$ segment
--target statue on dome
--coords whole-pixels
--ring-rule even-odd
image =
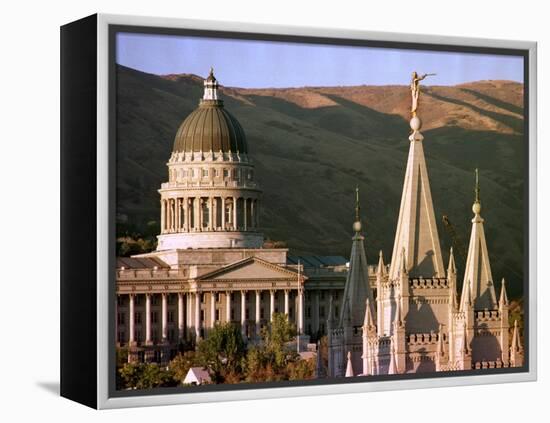
[[[416,117],[419,103],[420,87],[420,81],[424,80],[426,77],[436,75],[435,73],[430,73],[422,75],[418,75],[416,71],[412,73],[412,78],[410,87],[411,91],[412,98],[411,113],[412,117]]]

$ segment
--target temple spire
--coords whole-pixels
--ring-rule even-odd
[[[347,356],[347,363],[345,377],[353,377],[354,375],[354,373],[351,358],[351,353],[352,352],[348,351]]]
[[[388,370],[388,374],[396,374],[397,372],[397,368],[396,364],[395,355],[394,338],[392,337],[391,337],[390,356],[390,361]]]
[[[500,297],[499,302],[499,307],[501,308],[507,306],[508,306],[509,303],[506,290],[506,283],[504,278],[502,278],[501,289]]]
[[[389,276],[392,280],[397,278],[399,274],[400,259],[401,251],[405,248],[407,267],[410,276],[439,277],[444,277],[445,274],[434,211],[428,174],[423,147],[423,137],[420,132],[421,122],[419,116],[413,116],[410,122],[412,133],[409,138],[410,144],[408,158],[404,180],[400,208],[391,261]]]
[[[384,262],[382,249],[379,252],[379,259],[377,269],[377,276],[378,276],[382,277],[386,275],[386,268]]]
[[[463,288],[463,297],[466,289],[469,288],[473,305],[475,310],[491,309],[495,309],[497,305],[490,263],[483,225],[484,221],[480,214],[481,210],[479,179],[479,174],[476,168],[475,177],[475,185],[474,189],[475,197],[472,209],[474,216],[472,220],[472,227],[467,259],[466,263]]]
[[[367,261],[364,243],[364,237],[361,233],[362,226],[360,219],[359,190],[356,186],[355,193],[355,221],[353,225],[354,234],[352,238],[352,246],[350,256],[348,272],[345,285],[343,298],[344,304],[340,316],[339,327],[343,327],[346,322],[348,317],[346,313],[349,313],[349,320],[353,326],[361,326],[364,320],[366,299],[369,298],[371,305],[373,302],[373,296],[369,281],[369,277]]]
[[[452,246],[450,249],[450,251],[449,262],[447,270],[447,277],[450,277],[450,275],[456,274],[456,268],[453,250]]]
[[[374,324],[374,312],[371,304],[369,300],[369,298],[366,299],[365,314],[364,323],[364,327],[368,329],[372,327]]]

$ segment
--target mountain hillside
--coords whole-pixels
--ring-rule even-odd
[[[220,91],[226,107],[241,123],[247,135],[250,153],[255,163],[257,178],[264,192],[261,221],[267,239],[284,241],[293,253],[349,256],[354,208],[354,187],[359,185],[368,256],[370,263],[376,262],[380,248],[390,260],[408,149],[410,93],[407,86],[356,86],[351,87],[311,87],[280,89],[246,89],[225,87]],[[456,86],[425,86],[421,95],[424,145],[440,238],[446,261],[451,240],[442,222],[445,214],[454,225],[463,245],[467,248],[472,214],[474,167],[480,168],[482,210],[495,282],[506,277],[511,296],[520,295],[522,282],[524,141],[523,132],[523,85],[506,81],[480,81]],[[120,235],[126,232],[152,236],[157,233],[160,208],[158,189],[167,176],[166,162],[169,158],[175,133],[186,116],[195,109],[202,94],[202,78],[189,74],[156,76],[119,66],[117,76],[117,229]],[[460,272],[465,264],[457,257]]]

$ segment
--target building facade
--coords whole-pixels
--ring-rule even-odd
[[[216,323],[231,322],[240,325],[244,338],[251,343],[258,339],[261,328],[269,322],[273,312],[285,312],[300,334],[301,348],[306,348],[309,340],[315,340],[325,333],[331,297],[335,314],[340,306],[347,273],[346,259],[342,257],[291,257],[286,248],[265,248],[260,222],[262,192],[256,179],[253,161],[249,155],[245,133],[237,119],[226,110],[219,96],[219,85],[212,71],[204,82],[204,95],[197,108],[183,122],[177,132],[172,153],[168,161],[168,181],[162,184],[159,191],[161,200],[161,230],[156,251],[117,260],[116,278],[117,300],[116,345],[128,348],[130,361],[152,361],[165,363],[176,354],[182,344],[195,344],[197,340],[208,336],[208,332]]]
[[[338,321],[328,322],[329,376],[371,375],[515,367],[523,365],[523,352],[516,320],[511,336],[509,325],[509,306],[504,278],[501,285],[500,296],[497,302],[484,231],[476,169],[476,194],[474,203],[471,235],[460,301],[457,292],[457,273],[452,250],[447,268],[443,264],[422,141],[420,118],[414,113],[411,122],[410,146],[391,263],[386,267],[381,251],[373,285],[366,261],[360,219],[357,213],[348,275],[345,290],[356,294],[344,297],[344,308]],[[363,311],[362,322],[359,314]]]

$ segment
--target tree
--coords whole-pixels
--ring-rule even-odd
[[[307,360],[299,359],[295,361],[288,363],[287,367],[288,377],[289,380],[302,380],[313,379],[315,372],[315,360],[311,359]]]
[[[286,366],[289,357],[292,353],[284,346],[292,340],[296,333],[294,325],[290,323],[286,314],[280,313],[273,313],[271,322],[262,332],[262,338],[266,354],[268,355],[268,359],[272,365],[276,370]]]
[[[240,373],[242,360],[246,353],[246,346],[242,337],[240,327],[231,323],[224,323],[222,324],[216,324],[208,333],[207,338],[199,342],[197,349],[197,363],[208,369],[214,383],[223,383],[226,375],[233,373]]]
[[[123,367],[118,370],[125,384],[125,387],[131,389],[148,389],[163,386],[174,386],[175,384],[172,371],[160,367],[155,363],[126,363]]]

